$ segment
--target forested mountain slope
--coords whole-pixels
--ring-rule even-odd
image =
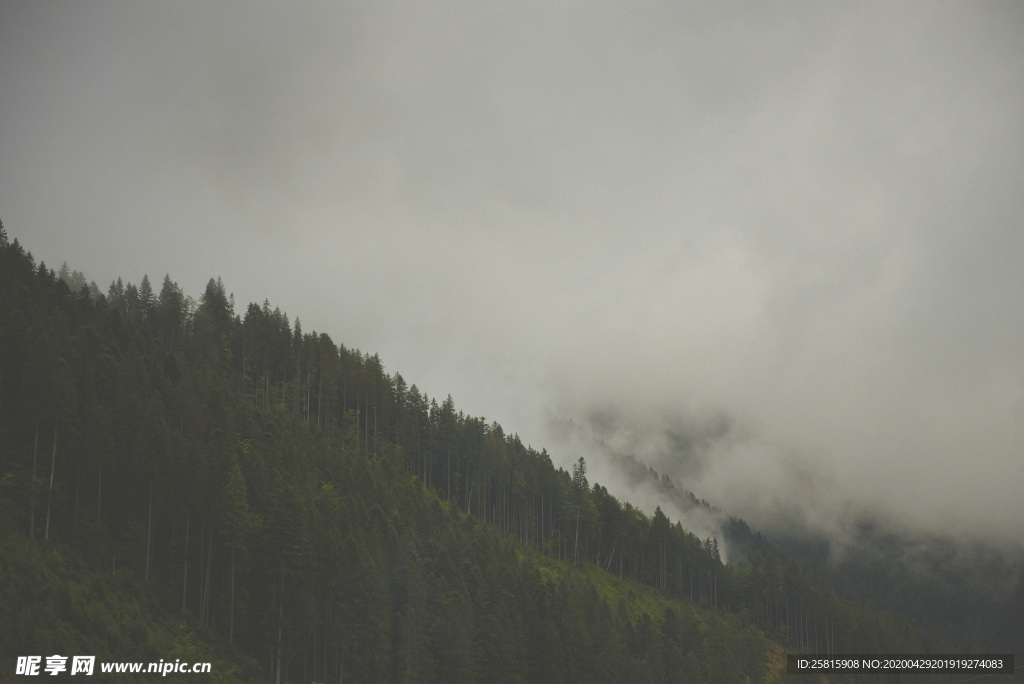
[[[839,599],[829,584],[759,544],[741,520],[731,523],[747,563],[722,563],[717,538],[700,539],[657,510],[651,517],[588,481],[584,458],[569,473],[498,425],[457,411],[450,397],[439,402],[384,368],[382,361],[303,328],[266,302],[237,313],[221,282],[213,279],[195,303],[168,276],[157,294],[150,285],[112,284],[106,297],[87,287],[75,291],[0,229],[0,506],[3,516],[1,590],[8,616],[0,630],[1,678],[13,672],[13,657],[83,647],[119,660],[174,659],[184,649],[216,664],[209,681],[536,682],[778,681],[786,652],[882,652],[948,650],[915,624]],[[137,615],[126,633],[126,611]]]

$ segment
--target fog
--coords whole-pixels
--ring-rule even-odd
[[[617,458],[631,454],[712,504],[770,531],[808,526],[839,538],[867,518],[909,532],[1024,545],[1024,225],[1024,8],[1019,3],[697,4],[655,1],[634,3],[523,2],[501,7],[468,3],[0,3],[0,216],[8,233],[54,269],[65,261],[105,288],[115,277],[160,282],[165,272],[196,297],[211,276],[221,276],[239,305],[266,298],[311,329],[372,354],[434,397],[452,394],[458,409],[496,421],[565,466],[583,454],[595,480],[650,511],[658,495],[630,487]]]

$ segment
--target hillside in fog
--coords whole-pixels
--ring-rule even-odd
[[[0,240],[0,376],[3,380],[1,440],[5,604],[15,618],[0,636],[5,653],[89,651],[109,660],[189,658],[213,663],[223,681],[343,680],[344,673],[373,681],[639,681],[774,681],[783,674],[785,653],[966,652],[1009,648],[1021,634],[1020,559],[980,558],[965,563],[990,574],[943,586],[924,586],[907,566],[890,568],[885,547],[830,576],[813,550],[783,547],[635,462],[635,484],[647,478],[669,505],[717,525],[718,535],[702,537],[658,506],[650,516],[590,479],[586,458],[567,471],[497,423],[464,414],[449,397],[438,403],[373,356],[334,343],[265,303],[236,314],[221,281],[212,279],[197,301],[166,277],[159,292],[117,280],[105,296],[86,286],[73,294],[66,282],[2,233]],[[907,604],[889,606],[886,592],[869,584],[882,567]],[[957,577],[937,563],[939,580]],[[980,586],[996,576],[1004,586]]]
[[[497,673],[531,682],[550,666],[563,681],[602,655],[626,679],[657,679],[668,670],[771,680],[784,652],[903,647],[999,652],[1022,644],[1024,391],[1024,230],[1024,5],[1014,2],[725,5],[659,0],[591,5],[552,0],[495,6],[464,2],[286,3],[275,0],[125,3],[0,3],[0,209],[5,229],[0,497],[7,555],[0,564],[14,606],[50,606],[0,643],[103,643],[107,653],[202,653],[242,679],[466,679]],[[506,652],[487,648],[494,633],[509,637]]]

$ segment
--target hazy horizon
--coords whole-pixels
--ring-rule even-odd
[[[209,278],[221,276],[239,312],[264,299],[340,344],[380,355],[388,370],[466,412],[496,420],[565,467],[582,454],[596,479],[620,496],[629,491],[610,454],[633,454],[701,497],[763,529],[802,525],[840,537],[865,516],[909,532],[1024,545],[1024,268],[1024,45],[1024,8],[1018,4],[699,5],[653,2],[635,4],[525,3],[510,7],[392,2],[349,6],[270,3],[0,3],[0,216],[8,233],[53,269],[65,261],[105,289],[117,276],[136,283],[147,273],[157,290],[165,272],[197,299]]]

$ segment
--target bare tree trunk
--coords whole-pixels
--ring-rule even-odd
[[[210,623],[210,592],[212,565],[212,544],[214,533],[212,528],[207,548],[206,570],[204,583],[203,600],[204,609],[203,610],[203,623],[209,625]]]
[[[57,430],[55,424],[53,440],[53,451],[51,463],[51,473],[49,483],[47,502],[47,511],[44,537],[44,541],[48,539],[52,500],[52,491],[55,467],[56,443]]]
[[[231,593],[229,629],[229,645],[233,643],[233,633],[235,610],[235,560],[236,554],[234,541],[232,541],[231,574]]]
[[[189,533],[189,515],[190,511],[186,504],[186,516],[185,535],[184,558],[183,585],[182,610],[183,615],[186,611],[187,589],[188,567],[188,555]]]
[[[103,464],[101,459],[100,461],[98,479],[97,509],[97,525],[101,525],[101,513],[102,491],[102,480]]]
[[[318,380],[317,413],[317,423],[318,429],[323,429],[321,417],[322,416],[323,394],[323,365],[322,362]]]
[[[205,550],[204,546],[205,540],[205,521],[202,520],[200,534],[200,558],[198,595],[199,611],[199,617],[201,624],[204,619],[204,603],[203,599],[204,593],[204,568]]]
[[[276,680],[276,684],[280,684],[281,680],[281,661],[282,639],[283,607],[284,596],[283,593],[283,560],[280,566],[280,589],[278,601],[279,605],[277,640],[277,657]]]
[[[77,533],[79,528],[79,518],[81,478],[81,468],[76,466],[75,489],[75,499],[72,523],[72,529],[74,533]]]
[[[149,491],[148,515],[147,530],[146,560],[145,569],[145,579],[148,583],[150,568],[151,550],[152,528],[152,495],[153,491],[152,480],[151,481]]]
[[[578,564],[578,548],[579,526],[579,510],[577,510],[577,515],[575,536],[574,547],[574,565]]]
[[[35,483],[37,467],[38,435],[38,417],[36,423],[35,436],[33,454],[33,459],[32,474],[30,484],[30,526],[29,535],[30,539],[34,537],[34,532],[35,512],[34,508],[35,502],[34,498],[35,492]]]
[[[408,684],[411,680],[411,672],[412,670],[411,665],[412,657],[411,659],[412,645],[412,627],[414,611],[410,608],[407,642],[406,665],[406,684]]]
[[[538,547],[543,549],[546,532],[544,528],[545,521],[544,520],[545,498],[543,490],[542,489],[540,498],[538,539]]]

